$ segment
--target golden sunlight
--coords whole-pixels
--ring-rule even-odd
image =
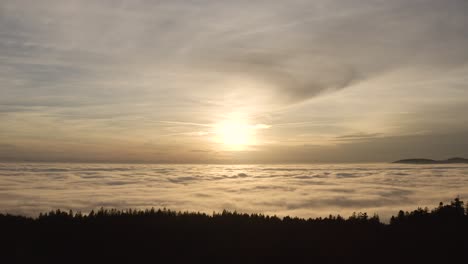
[[[224,121],[217,124],[215,126],[216,141],[217,141],[225,145],[228,149],[233,150],[244,150],[250,145],[255,143],[254,133],[255,127],[248,125],[246,122],[230,120],[231,121]]]

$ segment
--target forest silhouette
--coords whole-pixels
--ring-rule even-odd
[[[178,212],[166,209],[128,210],[102,209],[85,214],[59,210],[43,213],[35,218],[0,213],[1,251],[1,263],[117,263],[198,263],[205,262],[228,263],[448,263],[468,263],[468,209],[460,199],[456,198],[448,204],[441,203],[435,209],[419,208],[410,212],[401,211],[387,223],[382,223],[377,215],[370,216],[366,213],[355,213],[349,217],[333,216],[305,219],[287,216],[282,218],[260,214],[248,214],[226,211],[210,214],[195,212]]]

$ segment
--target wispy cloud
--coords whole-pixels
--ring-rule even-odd
[[[271,129],[263,130],[264,142],[280,142],[287,138],[295,138],[297,142],[315,144],[313,140],[351,141],[340,136],[359,133],[397,136],[423,130],[433,133],[460,133],[468,129],[466,123],[452,117],[467,111],[468,33],[467,2],[463,0],[438,1],[434,0],[410,2],[406,1],[261,1],[156,1],[66,1],[50,0],[38,2],[5,0],[0,2],[0,93],[1,143],[14,142],[24,147],[27,141],[40,135],[46,150],[60,142],[76,142],[95,143],[94,138],[112,138],[116,136],[125,141],[156,142],[156,136],[201,132],[209,129],[195,129],[186,127],[209,127],[231,112],[243,112],[252,119],[250,124],[271,124]],[[202,143],[183,141],[182,145]],[[173,141],[158,144],[174,145]]]

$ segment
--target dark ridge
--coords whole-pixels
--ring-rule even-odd
[[[424,159],[420,158],[410,159],[405,159],[392,162],[394,163],[413,164],[460,164],[468,164],[468,159],[456,157],[452,158],[450,158],[446,160],[440,160]]]
[[[468,211],[460,199],[456,198],[448,205],[441,204],[432,210],[419,208],[410,212],[401,211],[386,224],[382,223],[377,215],[370,216],[366,213],[355,213],[347,218],[331,215],[325,218],[305,219],[294,217],[280,217],[257,214],[246,214],[226,211],[209,215],[204,213],[178,212],[164,209],[130,210],[102,209],[85,214],[58,210],[42,214],[35,218],[0,213],[1,263],[200,263],[204,262],[227,263],[468,263]]]

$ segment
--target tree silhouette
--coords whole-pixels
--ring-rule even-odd
[[[103,262],[126,262],[130,263],[145,262],[200,262],[209,257],[219,262],[244,263],[281,263],[304,262],[329,263],[363,263],[367,260],[382,263],[449,263],[453,262],[467,263],[468,241],[468,216],[462,200],[458,197],[446,205],[442,204],[432,210],[421,208],[409,212],[399,211],[397,215],[392,217],[389,224],[382,223],[377,215],[370,216],[366,212],[353,213],[347,220],[340,215],[305,219],[289,216],[281,217],[258,214],[248,214],[224,210],[220,213],[207,214],[198,212],[178,212],[167,209],[123,210],[101,208],[86,214],[79,212],[56,210],[40,214],[37,218],[5,214],[0,214],[0,224],[2,263],[49,262],[73,258],[76,263]]]

